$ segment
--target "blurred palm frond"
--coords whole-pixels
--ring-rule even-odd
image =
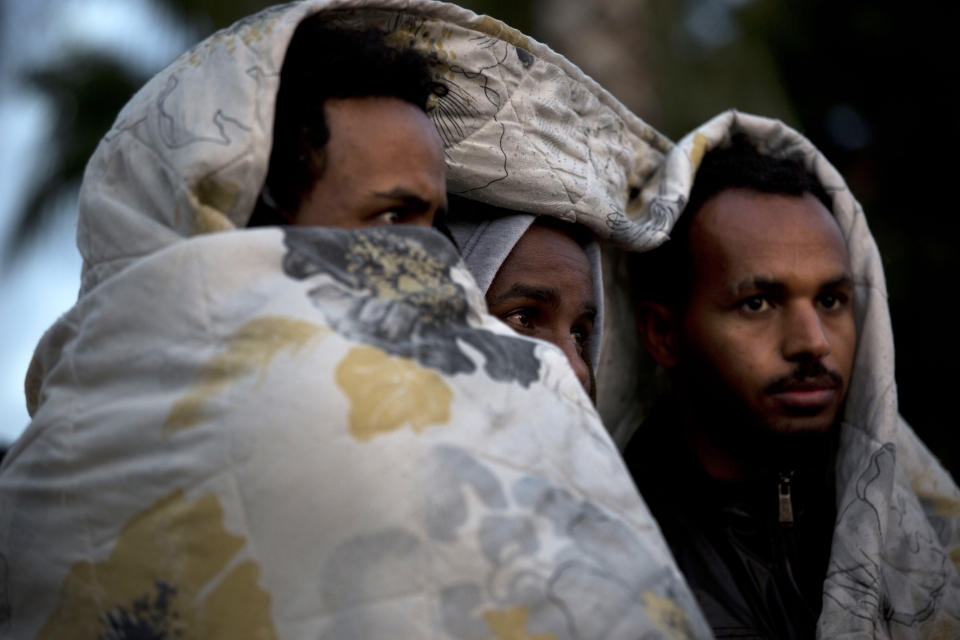
[[[123,106],[149,75],[134,69],[120,55],[81,49],[54,58],[40,66],[29,68],[20,74],[21,83],[47,100],[53,113],[49,138],[39,166],[3,248],[3,263],[0,268],[7,268],[19,258],[25,248],[49,226],[53,217],[63,209],[58,205],[78,190],[87,161]],[[185,31],[203,34],[228,25],[239,18],[263,8],[266,3],[255,0],[155,0],[158,7],[170,13]]]
[[[143,82],[143,76],[132,71],[120,60],[100,52],[80,52],[57,60],[48,66],[29,69],[22,74],[21,81],[30,89],[38,92],[48,100],[53,114],[47,150],[41,159],[43,165],[39,167],[22,206],[4,251],[6,266],[18,257],[23,248],[45,228],[58,210],[57,204],[79,186],[86,163],[100,139],[108,130],[121,107]]]

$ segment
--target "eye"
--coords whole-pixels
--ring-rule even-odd
[[[373,219],[376,224],[391,225],[400,223],[404,218],[404,214],[399,211],[391,209],[377,214]]]
[[[588,327],[578,326],[571,329],[571,334],[575,341],[579,353],[582,354],[586,350],[590,335],[590,330]]]
[[[770,309],[771,305],[767,298],[761,295],[757,295],[744,299],[740,304],[740,309],[745,312],[751,314],[761,313]]]
[[[499,316],[502,321],[519,331],[531,331],[535,329],[535,311],[529,308],[520,308]]]
[[[848,295],[838,292],[829,292],[821,295],[818,301],[821,307],[827,310],[832,311],[840,310],[845,307],[849,299]]]

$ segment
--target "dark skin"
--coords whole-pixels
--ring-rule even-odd
[[[669,371],[685,415],[685,436],[706,471],[716,478],[742,478],[752,470],[776,464],[775,458],[802,450],[804,443],[818,440],[832,431],[846,395],[856,346],[851,269],[844,239],[834,218],[816,198],[762,193],[747,189],[727,189],[710,199],[697,212],[690,229],[690,254],[695,257],[689,294],[683,304],[671,307],[653,302],[645,302],[638,317],[647,347],[654,359]]]
[[[320,178],[293,217],[293,224],[353,228],[391,224],[432,225],[435,217],[444,213],[447,207],[444,158],[440,138],[428,116],[417,107],[398,98],[384,97],[328,99],[324,104],[325,116],[331,135],[323,150],[325,165]]]
[[[521,238],[502,265],[488,290],[486,297],[490,313],[499,318],[519,333],[551,342],[563,351],[582,385],[593,396],[593,379],[586,349],[597,312],[590,263],[583,249],[571,238],[560,230],[534,223]]]

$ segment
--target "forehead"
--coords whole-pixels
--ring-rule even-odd
[[[407,157],[407,162],[424,164],[442,173],[444,169],[443,148],[438,133],[427,115],[416,106],[394,97],[362,97],[326,100],[323,107],[330,135],[327,145],[328,160],[331,167],[375,163],[396,168],[397,156]]]
[[[584,250],[575,240],[561,230],[534,223],[522,236],[501,266],[487,293],[495,294],[517,284],[523,284],[556,290],[563,298],[576,303],[592,303],[594,299],[592,268]]]
[[[528,274],[543,272],[550,272],[555,276],[562,275],[561,280],[577,277],[591,278],[591,269],[589,261],[582,247],[572,238],[561,230],[534,223],[524,234],[511,251],[501,268],[501,272]]]
[[[690,249],[698,284],[719,279],[762,278],[785,282],[834,279],[849,273],[849,258],[845,242],[837,222],[820,201],[810,194],[799,196],[763,193],[740,188],[724,190],[706,202],[697,213],[690,230]]]

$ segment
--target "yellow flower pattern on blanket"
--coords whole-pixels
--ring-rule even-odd
[[[484,612],[483,616],[490,631],[494,634],[490,640],[557,640],[553,634],[543,634],[529,635],[526,629],[526,623],[529,611],[524,607],[514,607],[503,611],[491,610]]]
[[[164,424],[164,430],[171,434],[197,425],[209,417],[204,410],[206,400],[225,389],[233,382],[242,377],[255,373],[263,374],[278,353],[285,350],[295,354],[314,338],[330,332],[329,328],[293,318],[278,316],[264,316],[247,322],[227,337],[225,341],[225,348],[214,356],[200,368],[195,385],[174,404]]]
[[[672,640],[681,640],[694,637],[695,633],[682,607],[675,601],[669,598],[660,596],[652,591],[645,591],[641,596],[641,600],[644,606],[644,610],[649,618],[658,629],[663,632],[665,638]]]
[[[346,254],[347,271],[353,275],[380,299],[400,300],[417,308],[422,322],[437,324],[455,322],[465,311],[466,302],[458,293],[458,288],[447,273],[449,265],[433,256],[420,244],[407,238],[395,237],[389,247],[385,247],[372,235],[361,235],[353,239]]]
[[[453,394],[441,376],[432,370],[422,367],[410,359],[392,356],[375,347],[363,346],[351,349],[337,367],[335,380],[351,402],[349,415],[350,433],[359,440],[364,441],[409,425],[418,432],[431,425],[446,424],[449,420]]]
[[[691,179],[695,175],[706,151],[708,140],[704,134],[697,132],[693,137],[693,143],[689,155],[690,162],[692,169],[692,174]]]
[[[224,529],[222,508],[216,496],[208,495],[191,502],[186,500],[182,491],[178,489],[132,518],[121,531],[108,558],[100,563],[80,562],[72,567],[62,587],[59,604],[37,636],[38,640],[68,639],[75,640],[121,637],[162,637],[209,640],[243,638],[273,640],[275,633],[270,616],[270,595],[258,585],[259,567],[252,561],[230,564],[245,542],[243,538],[229,533]]]
[[[942,477],[930,470],[926,470],[915,475],[911,482],[911,488],[921,501],[921,503],[928,512],[933,511],[926,517],[940,520],[938,529],[953,532],[951,536],[941,540],[946,548],[948,557],[960,573],[960,496],[955,489],[951,490],[948,479],[945,483]]]

